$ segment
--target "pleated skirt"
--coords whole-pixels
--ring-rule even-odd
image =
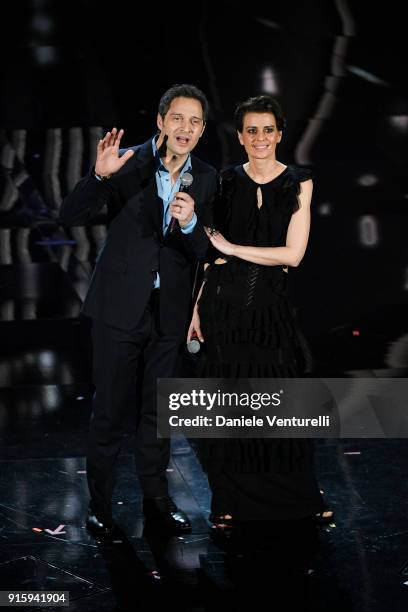
[[[205,340],[198,372],[200,378],[223,378],[233,391],[236,378],[281,378],[302,376],[310,365],[310,351],[297,325],[294,310],[287,296],[287,274],[279,267],[269,267],[232,260],[226,264],[212,265],[199,302],[201,329]],[[228,513],[238,520],[269,520],[302,518],[322,511],[322,500],[315,477],[312,441],[307,439],[265,439],[203,439],[199,445],[199,457],[207,473],[212,493],[212,512],[216,514]]]

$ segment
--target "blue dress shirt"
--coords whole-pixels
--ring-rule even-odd
[[[181,178],[184,174],[192,169],[191,156],[189,155],[184,165],[180,171],[177,181],[172,185],[169,171],[165,167],[162,162],[156,144],[156,136],[152,140],[153,153],[156,166],[156,173],[155,173],[158,196],[162,199],[163,205],[163,234],[164,236],[172,218],[170,212],[170,204],[174,199],[174,195],[180,190]],[[192,232],[197,222],[197,217],[195,211],[192,218],[186,226],[180,228],[184,234],[188,234]],[[160,277],[158,272],[154,284],[154,288],[160,287]]]

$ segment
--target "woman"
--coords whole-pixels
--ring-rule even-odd
[[[278,103],[268,94],[248,99],[237,106],[235,117],[238,137],[248,156],[248,162],[221,173],[219,195],[214,210],[214,230],[206,229],[212,246],[203,284],[197,300],[188,334],[188,341],[195,332],[201,341],[205,341],[205,351],[199,373],[201,377],[227,378],[300,377],[305,370],[305,346],[296,324],[293,310],[287,298],[287,268],[298,266],[306,251],[310,225],[310,206],[313,186],[309,171],[293,166],[286,166],[275,158],[276,148],[282,137],[284,119]],[[229,439],[205,441],[202,447],[201,456],[213,495],[210,519],[216,527],[231,526],[234,521],[289,519],[316,516],[324,520],[330,520],[332,513],[324,510],[322,499],[314,476],[312,444],[307,439]]]

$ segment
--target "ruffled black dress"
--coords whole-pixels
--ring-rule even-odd
[[[226,264],[214,264],[215,259],[223,256],[212,248],[207,277],[198,306],[205,346],[199,370],[200,377],[223,378],[274,378],[303,376],[308,362],[305,341],[297,325],[293,308],[288,299],[287,286],[288,275],[282,266],[265,266],[246,262],[237,258],[230,258]],[[313,447],[309,439],[248,439],[207,439],[201,444],[200,457],[208,476],[212,494],[212,514],[229,514],[239,521],[303,518],[322,511],[323,506],[313,467]],[[310,178],[310,171],[290,165],[270,183],[259,185],[250,178],[241,165],[224,172],[221,176],[221,187],[214,214],[214,225],[229,240],[235,244],[276,247],[285,245],[288,226],[292,215],[299,207],[300,183]],[[262,190],[262,206],[258,208],[257,188]]]

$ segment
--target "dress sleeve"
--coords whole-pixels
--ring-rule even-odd
[[[294,208],[294,212],[300,208],[300,202],[299,198],[301,191],[301,183],[313,178],[313,173],[311,169],[307,168],[298,168],[298,186],[296,196],[296,208]]]
[[[313,178],[313,173],[311,169],[307,168],[302,168],[298,167],[300,168],[296,168],[299,182],[303,182],[305,181]]]
[[[288,211],[292,214],[298,210],[299,210],[300,206],[299,196],[301,192],[301,183],[313,178],[313,172],[308,168],[303,168],[296,166],[291,166],[283,187],[286,192],[287,196]]]

